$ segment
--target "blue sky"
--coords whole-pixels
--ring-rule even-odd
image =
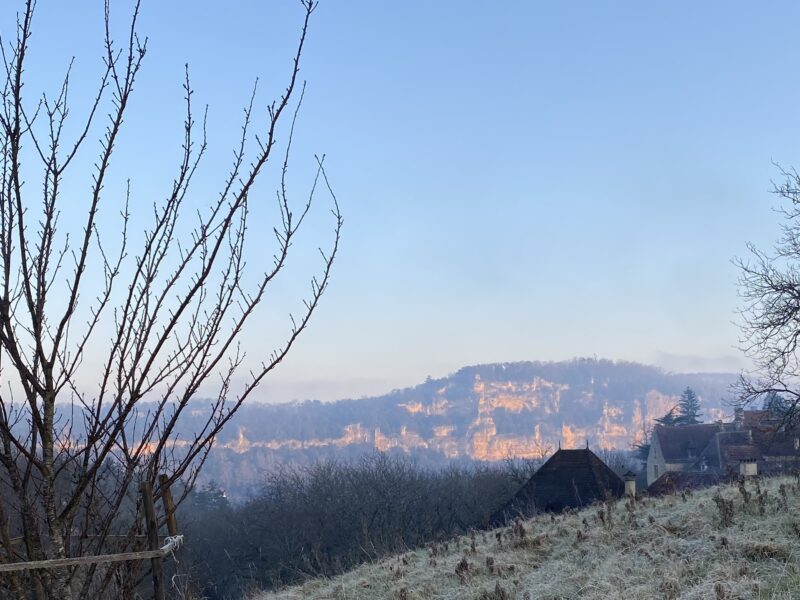
[[[342,249],[329,293],[309,331],[260,395],[263,400],[363,395],[401,387],[475,363],[591,355],[659,363],[673,370],[735,369],[744,363],[736,347],[736,271],[729,260],[744,253],[746,241],[768,246],[777,232],[770,181],[778,176],[772,160],[788,166],[800,162],[800,82],[795,75],[799,47],[794,26],[800,16],[796,3],[690,2],[528,2],[323,0],[314,16],[302,72],[309,84],[295,143],[293,182],[299,192],[307,184],[315,153],[324,153],[346,219]],[[158,2],[144,1],[141,28],[151,43],[114,175],[121,181],[130,174],[138,198],[163,197],[180,140],[182,64],[189,61],[198,103],[208,102],[210,151],[197,193],[217,189],[237,134],[242,107],[257,76],[262,104],[282,89],[302,14],[295,1]],[[65,3],[41,0],[29,71],[31,92],[47,87],[76,55],[74,102],[99,69],[101,2]],[[299,242],[296,260],[247,337],[252,357],[284,320],[316,263],[315,246],[330,239],[330,223],[322,204]],[[266,206],[256,211],[256,226],[269,230],[273,213]],[[254,262],[269,255],[257,238],[250,250]],[[116,1],[112,7],[121,26],[130,3]],[[265,203],[271,202],[271,180],[261,188]]]

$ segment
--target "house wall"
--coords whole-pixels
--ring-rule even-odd
[[[657,479],[667,471],[667,466],[665,462],[658,438],[657,432],[654,432],[651,439],[651,443],[647,460],[647,485],[649,486]]]
[[[651,440],[651,444],[647,462],[647,485],[650,485],[666,472],[681,472],[690,470],[696,460],[683,460],[671,462],[667,462],[662,452],[657,432],[654,430]]]

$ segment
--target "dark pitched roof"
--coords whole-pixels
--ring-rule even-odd
[[[657,425],[653,431],[657,435],[661,450],[666,462],[695,461],[700,454],[707,446],[716,433],[720,431],[720,424],[698,424],[696,425],[674,426]]]
[[[602,501],[609,497],[621,497],[624,492],[624,482],[599,458],[588,449],[572,450],[560,449],[545,463],[504,507],[493,517],[493,522],[506,522],[508,518],[521,514],[528,516],[536,512],[559,512],[567,508],[586,506],[598,500]]]
[[[748,431],[725,430],[721,430],[709,440],[707,445],[703,450],[699,459],[696,464],[697,469],[702,462],[709,468],[724,472],[729,460],[734,460],[727,455],[727,448],[739,446],[749,446],[752,442]],[[737,463],[738,469],[738,458]]]
[[[723,460],[723,464],[738,464],[739,461],[746,460],[758,460],[762,458],[762,454],[758,447],[752,444],[736,445],[723,445],[721,449]]]

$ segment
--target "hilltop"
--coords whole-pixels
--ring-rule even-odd
[[[648,498],[632,503],[626,499],[559,516],[542,516],[489,532],[480,532],[369,564],[332,579],[317,579],[296,587],[256,596],[250,600],[410,600],[439,599],[510,600],[603,599],[624,597],[630,600],[661,599],[788,599],[800,597],[800,477],[750,480],[744,485],[727,485],[660,498]]]
[[[675,405],[685,386],[691,386],[701,398],[703,418],[708,421],[722,418],[732,410],[723,402],[737,376],[730,374],[677,374],[637,363],[585,358],[559,362],[517,362],[469,366],[442,378],[430,378],[418,385],[371,398],[349,399],[332,402],[307,401],[284,404],[246,403],[220,435],[202,474],[204,482],[213,479],[234,496],[245,496],[247,484],[258,483],[264,472],[279,464],[312,462],[321,458],[352,459],[375,450],[411,456],[425,464],[442,465],[455,460],[495,461],[513,457],[540,459],[548,455],[561,443],[565,447],[579,447],[588,442],[592,447],[629,449],[655,420]],[[205,404],[197,402],[181,433],[191,435],[193,426],[199,427],[205,417]]]

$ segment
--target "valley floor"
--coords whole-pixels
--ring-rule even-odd
[[[609,599],[643,600],[656,598],[677,599],[800,599],[800,477],[748,480],[745,485],[727,485],[680,495],[596,505],[579,512],[552,517],[545,515],[490,532],[480,532],[360,567],[337,578],[312,580],[301,586],[255,596],[250,600],[379,600],[473,599],[478,600]]]

